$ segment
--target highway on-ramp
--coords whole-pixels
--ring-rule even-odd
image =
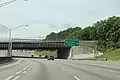
[[[0,66],[0,80],[120,80],[120,64],[119,62],[115,62],[97,61],[93,61],[71,60],[54,60],[38,59],[29,59],[19,58],[17,62],[9,64],[10,65]]]

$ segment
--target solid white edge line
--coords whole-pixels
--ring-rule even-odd
[[[17,72],[15,73],[18,74],[19,74],[23,71],[19,71]]]
[[[7,78],[3,80],[9,80],[13,78],[15,76],[10,76]]]
[[[16,76],[16,77],[11,80],[17,80],[21,77],[20,76]]]
[[[76,76],[73,77],[77,80],[81,80]]]

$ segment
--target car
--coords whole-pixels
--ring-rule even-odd
[[[31,55],[31,57],[34,57],[34,55]]]
[[[54,60],[54,56],[51,56],[47,59],[50,60]]]

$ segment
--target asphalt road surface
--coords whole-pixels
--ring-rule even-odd
[[[49,60],[31,59],[18,59],[18,62],[3,66],[0,66],[0,80],[120,80],[120,63],[118,62],[111,62],[93,61],[84,61],[60,60],[55,60],[53,61]]]

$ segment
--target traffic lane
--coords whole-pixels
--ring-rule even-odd
[[[71,60],[74,62],[86,63],[90,63],[91,65],[91,63],[95,64],[99,64],[111,66],[120,66],[120,62],[118,61],[103,61],[91,60]]]
[[[120,62],[118,61],[102,61],[92,60],[94,61],[90,60],[71,60],[74,62],[78,62],[82,63],[80,62],[85,63],[90,63],[91,65],[91,63],[95,64],[99,64],[111,66],[120,66]]]
[[[30,70],[27,72],[25,73],[27,74],[21,75],[20,80],[77,80],[74,78],[75,77],[70,74],[65,72],[61,69],[62,68],[56,65],[52,64],[52,61],[44,60],[34,60],[33,63],[33,65],[32,65]]]
[[[57,61],[55,61],[51,64],[53,64],[60,67],[62,71],[63,69],[64,73],[66,73],[70,75],[75,79],[73,80],[104,80],[99,77],[94,75],[92,75],[86,72],[75,67],[72,67],[68,65],[70,64],[66,65],[68,64],[64,64],[64,62],[60,63]]]
[[[1,66],[0,69],[0,80],[3,80],[9,78],[11,76],[17,75],[17,74],[21,73],[21,71],[27,67],[29,64],[30,66],[30,60],[28,63],[28,60],[23,59],[19,59],[19,61],[14,63],[8,64],[10,65]]]
[[[59,61],[54,62],[57,64],[61,64],[61,65],[69,67],[74,69],[78,71],[75,72],[80,71],[82,71],[83,74],[84,72],[93,77],[94,79],[95,76],[99,78],[97,79],[96,80],[100,79],[101,80],[120,80],[120,76],[118,75],[120,75],[120,71],[113,70],[99,67],[92,66],[84,65],[73,63],[71,62],[73,61],[69,62],[71,61],[62,60],[64,61],[61,60]],[[93,79],[88,79],[91,80]]]
[[[68,62],[73,63],[77,63],[82,65],[86,65],[99,67],[109,69],[120,71],[120,62],[115,61],[117,62],[111,61],[98,61],[84,60],[60,60],[58,61],[63,61],[67,63]]]
[[[77,60],[69,60],[69,62],[78,63],[82,65],[94,66],[97,67],[109,69],[113,70],[120,71],[120,62],[106,61],[90,61],[86,60],[88,61],[84,60],[86,61],[79,60],[75,61]]]

